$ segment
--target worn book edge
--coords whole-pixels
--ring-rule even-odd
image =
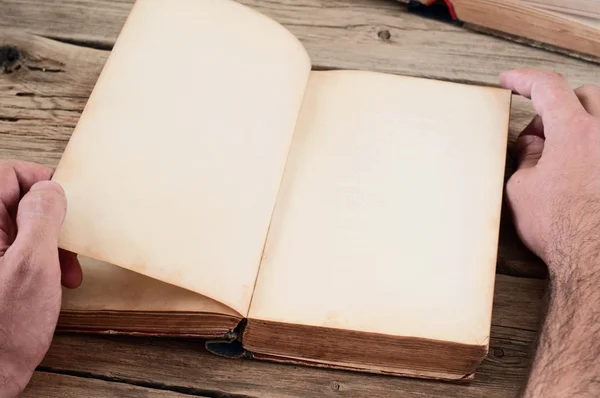
[[[205,341],[205,349],[212,354],[221,357],[229,359],[243,359],[262,360],[277,363],[332,369],[351,371],[366,373],[385,375],[447,381],[459,383],[469,382],[475,378],[475,372],[465,374],[459,373],[450,373],[409,369],[399,369],[382,366],[367,366],[356,363],[346,363],[315,360],[255,352],[251,351],[244,347],[242,339],[248,322],[248,318],[244,318],[235,329],[227,333],[220,338],[209,339]],[[487,353],[489,349],[489,343],[484,351]]]

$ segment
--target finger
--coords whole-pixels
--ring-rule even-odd
[[[587,112],[593,116],[600,117],[600,87],[592,85],[585,85],[576,89],[575,92],[581,103]]]
[[[547,135],[552,126],[558,123],[568,123],[573,117],[586,111],[566,80],[562,77],[555,73],[530,69],[519,69],[506,72],[501,75],[501,85],[505,88],[509,89],[523,96],[531,99],[534,108],[537,114],[541,116],[545,129],[546,139],[552,139]]]
[[[536,166],[540,158],[541,158],[544,147],[544,139],[536,135],[521,135],[517,140],[516,145],[518,168],[521,169],[530,168]]]
[[[33,163],[11,160],[4,160],[0,162],[0,187],[3,187],[0,191],[0,200],[5,207],[10,208],[14,208],[15,211],[21,197],[26,194],[33,185],[39,181],[50,180],[53,170],[45,166]]]
[[[14,224],[14,218],[20,198],[28,191],[33,184],[39,181],[49,179],[52,174],[52,169],[37,164],[17,161],[0,160],[0,201],[0,255],[3,255],[8,248],[12,243],[16,234],[16,227]]]
[[[538,114],[530,123],[520,134],[519,136],[530,135],[532,135],[537,136],[541,138],[545,138],[544,132],[544,128],[542,119]]]
[[[62,285],[68,288],[76,288],[81,285],[83,276],[81,267],[76,254],[65,250],[59,249],[59,257],[61,269],[61,274],[62,276],[61,281]]]
[[[7,251],[7,256],[11,252],[20,256],[27,257],[38,253],[41,257],[53,255],[58,259],[58,240],[60,229],[66,213],[66,198],[63,190],[56,182],[44,181],[33,185],[29,191],[19,203],[16,219],[17,227],[17,235],[15,241]]]

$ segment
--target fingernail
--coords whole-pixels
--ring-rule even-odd
[[[44,191],[51,190],[55,191],[63,196],[65,195],[64,191],[61,186],[57,183],[52,181],[40,181],[36,183],[31,187],[30,191]]]

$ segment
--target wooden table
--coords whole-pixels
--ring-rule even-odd
[[[516,395],[525,377],[538,321],[538,313],[545,288],[543,264],[519,243],[505,210],[502,225],[490,351],[472,383],[464,385],[272,364],[258,361],[221,359],[205,352],[200,341],[109,336],[57,335],[49,352],[24,395],[30,397],[90,397],[113,396],[133,397],[236,396],[299,396],[508,397]],[[416,15],[394,1],[384,0],[243,0],[242,2],[277,20],[299,37],[311,55],[315,69],[356,68],[486,85],[497,85],[499,72],[525,66],[555,70],[565,75],[574,86],[600,82],[600,69],[595,64],[466,30],[452,23],[442,22]],[[0,51],[0,156],[56,165],[134,0],[74,0],[59,2],[43,0],[0,0],[0,46],[14,46],[18,51],[4,49]],[[533,115],[530,103],[515,97],[512,111],[511,142]],[[178,57],[166,48],[156,48],[156,62],[164,65],[164,74],[181,73]],[[514,168],[510,152],[507,163],[507,179]],[[189,51],[196,50],[190,41]]]

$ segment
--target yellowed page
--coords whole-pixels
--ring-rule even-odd
[[[62,311],[128,311],[151,312],[173,312],[211,313],[237,316],[236,312],[224,305],[199,294],[174,286],[117,266],[97,260],[81,256],[79,258],[84,276],[82,284],[78,289],[63,289],[63,296]]]
[[[308,56],[299,41],[277,23],[250,9],[229,0],[139,0],[131,13],[53,177],[66,189],[68,208],[59,246],[89,257],[96,258],[199,293],[225,304],[243,315],[247,313],[268,228],[310,68]]]
[[[510,91],[413,78],[352,71],[312,72],[267,242],[266,249],[248,318],[451,341],[459,343],[485,345],[489,336],[510,102]]]

